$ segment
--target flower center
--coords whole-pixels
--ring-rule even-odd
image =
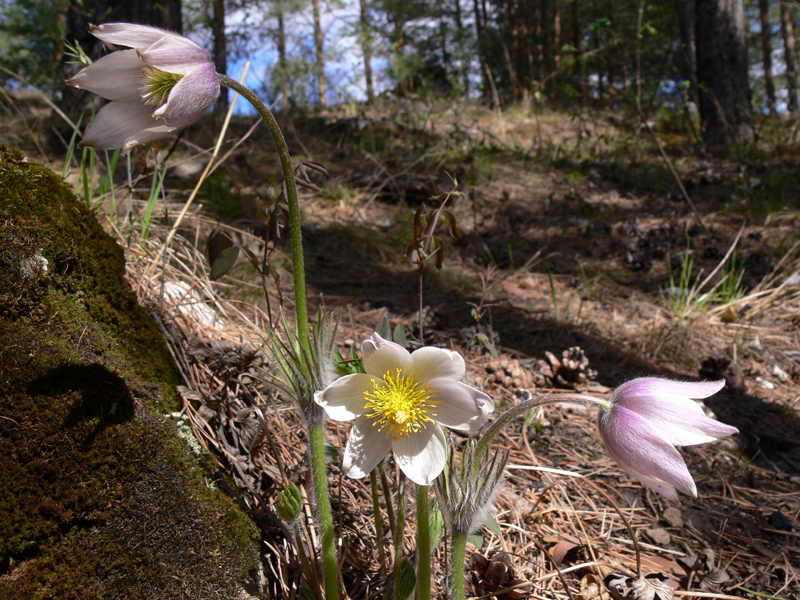
[[[167,102],[170,93],[173,87],[182,79],[183,75],[166,72],[151,66],[146,66],[140,71],[139,81],[142,85],[140,89],[145,105],[155,108],[159,108]]]
[[[401,368],[395,372],[386,371],[382,380],[376,378],[372,380],[373,389],[363,393],[366,402],[366,418],[373,420],[373,426],[379,427],[380,431],[396,441],[424,429],[429,422],[434,422],[433,417],[440,411],[437,407],[442,401],[432,400],[438,396],[426,381],[418,381],[414,374],[403,376]]]

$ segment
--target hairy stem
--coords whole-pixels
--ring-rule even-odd
[[[309,422],[309,441],[311,460],[312,483],[317,507],[317,518],[321,535],[323,564],[324,568],[325,592],[327,600],[338,600],[338,571],[334,538],[333,524],[326,473],[324,441],[324,426],[321,418],[316,422]]]
[[[416,499],[417,511],[417,529],[416,533],[417,545],[418,573],[417,581],[420,600],[430,600],[431,584],[431,547],[429,519],[428,486],[422,485],[417,485],[417,495]]]
[[[376,468],[370,472],[370,480],[376,531],[376,543],[378,547],[379,557],[381,568],[385,573],[387,566],[384,545],[384,537],[377,483]]]
[[[231,88],[250,102],[260,115],[269,129],[277,148],[283,172],[286,189],[286,199],[289,211],[290,229],[295,296],[296,326],[297,335],[301,343],[310,354],[310,347],[303,250],[302,243],[301,219],[295,179],[287,145],[281,130],[277,122],[269,109],[260,98],[249,89],[233,79],[218,73],[217,76],[221,84]]]
[[[459,532],[453,532],[452,537],[451,562],[452,566],[450,597],[451,600],[465,600],[465,589],[466,547],[468,537],[467,533]]]
[[[502,428],[517,416],[541,405],[570,401],[588,405],[593,405],[608,409],[609,402],[588,395],[568,392],[560,393],[546,394],[531,398],[508,410],[499,416],[482,435],[476,447],[475,454],[475,461],[477,465],[487,451],[492,440]]]

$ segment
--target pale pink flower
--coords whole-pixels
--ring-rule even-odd
[[[315,402],[324,407],[330,419],[353,422],[343,461],[343,468],[352,479],[364,477],[392,450],[398,464],[408,478],[420,485],[430,485],[442,471],[447,459],[447,442],[441,424],[456,430],[474,430],[484,425],[495,406],[488,395],[459,381],[465,374],[465,360],[456,352],[433,347],[422,347],[411,353],[396,343],[385,340],[376,333],[362,343],[363,365],[366,372],[344,376],[315,395]]]
[[[85,132],[81,146],[91,146],[99,149],[120,148],[127,150],[135,145],[165,137],[176,130],[198,120],[217,99],[220,89],[214,66],[208,54],[199,46],[190,40],[179,35],[153,27],[126,23],[111,23],[92,27],[89,32],[104,42],[131,48],[110,53],[83,69],[66,83],[94,93],[112,101],[102,108]]]
[[[640,378],[625,383],[613,391],[608,407],[598,414],[598,423],[601,436],[612,458],[632,477],[671,500],[679,502],[676,490],[697,497],[697,489],[685,463],[675,447],[706,443],[739,432],[736,428],[722,423],[705,415],[702,409],[692,398],[706,398],[716,393],[725,385],[725,381],[692,383],[653,378]]]

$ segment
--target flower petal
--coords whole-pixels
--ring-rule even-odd
[[[359,417],[353,423],[343,459],[343,468],[351,478],[363,478],[376,467],[379,462],[387,455],[392,446],[392,440],[369,422],[365,417]]]
[[[465,373],[465,363],[463,357],[457,352],[435,347],[423,347],[414,351],[406,363],[404,369],[406,374],[414,373],[418,380],[423,380],[437,378],[449,378],[459,382]]]
[[[652,377],[646,377],[629,381],[616,388],[610,400],[624,406],[628,398],[643,397],[677,396],[698,399],[709,397],[722,389],[725,384],[724,380],[712,382],[684,382]]]
[[[436,400],[441,402],[437,407],[439,411],[434,418],[439,423],[456,430],[471,430],[478,429],[486,423],[488,416],[494,409],[494,404],[490,397],[482,392],[468,385],[448,379],[433,379],[428,382],[438,393]]]
[[[387,371],[394,373],[398,368],[402,370],[405,363],[410,356],[407,350],[401,346],[393,342],[385,340],[377,333],[373,333],[369,340],[365,340],[362,344],[362,358],[365,371],[369,374],[383,377]]]
[[[630,475],[656,491],[663,493],[672,487],[696,497],[696,486],[681,456],[671,443],[660,435],[646,418],[620,405],[614,405],[609,411],[601,411],[598,421],[601,436],[612,458]]]
[[[392,442],[392,448],[395,456],[395,460],[407,477],[419,485],[430,485],[443,470],[447,459],[447,445],[444,433],[439,425],[430,422],[426,428],[408,437]]]
[[[152,114],[157,118],[162,118],[167,125],[173,127],[181,127],[192,123],[198,120],[216,100],[220,92],[220,87],[213,64],[205,63],[195,67],[194,71],[180,79],[170,92],[167,102]]]
[[[152,116],[152,109],[142,104],[135,103],[111,102],[102,108],[87,129],[80,144],[81,147],[88,146],[98,149],[109,149],[120,148],[126,150],[138,144],[162,138],[168,135],[176,129],[156,121]]]
[[[141,101],[141,89],[142,85],[139,81],[140,73],[145,64],[139,57],[135,50],[125,50],[111,53],[101,58],[82,70],[73,77],[67,81],[68,85],[94,93],[110,100],[129,102]]]
[[[364,392],[368,391],[373,389],[373,376],[359,373],[344,376],[335,381],[324,390],[316,392],[314,398],[317,404],[323,407],[330,418],[339,421],[350,421],[363,414],[365,409]]]
[[[159,69],[173,73],[187,74],[200,63],[211,63],[211,59],[207,52],[189,39],[165,32],[163,37],[151,45],[145,48],[137,47],[143,59],[149,64]]]
[[[675,446],[685,446],[711,442],[721,438],[738,432],[737,428],[720,422],[705,415],[701,408],[694,400],[684,397],[639,397],[626,399],[624,407],[637,413],[647,419],[650,423],[663,437]]]
[[[108,23],[97,26],[90,26],[89,32],[100,40],[112,44],[136,48],[146,47],[152,45],[166,35],[178,37],[160,28],[143,25],[120,22],[118,23]]]

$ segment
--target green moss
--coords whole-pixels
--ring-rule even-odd
[[[204,484],[211,474],[193,462],[184,442],[177,437],[173,425],[159,416],[178,407],[174,387],[177,379],[158,329],[125,282],[123,252],[98,224],[94,214],[79,202],[61,179],[43,166],[25,161],[20,153],[0,147],[0,418],[0,598],[136,598],[165,597],[229,598],[237,595],[258,561],[258,535],[252,523],[237,510],[230,499]]]

